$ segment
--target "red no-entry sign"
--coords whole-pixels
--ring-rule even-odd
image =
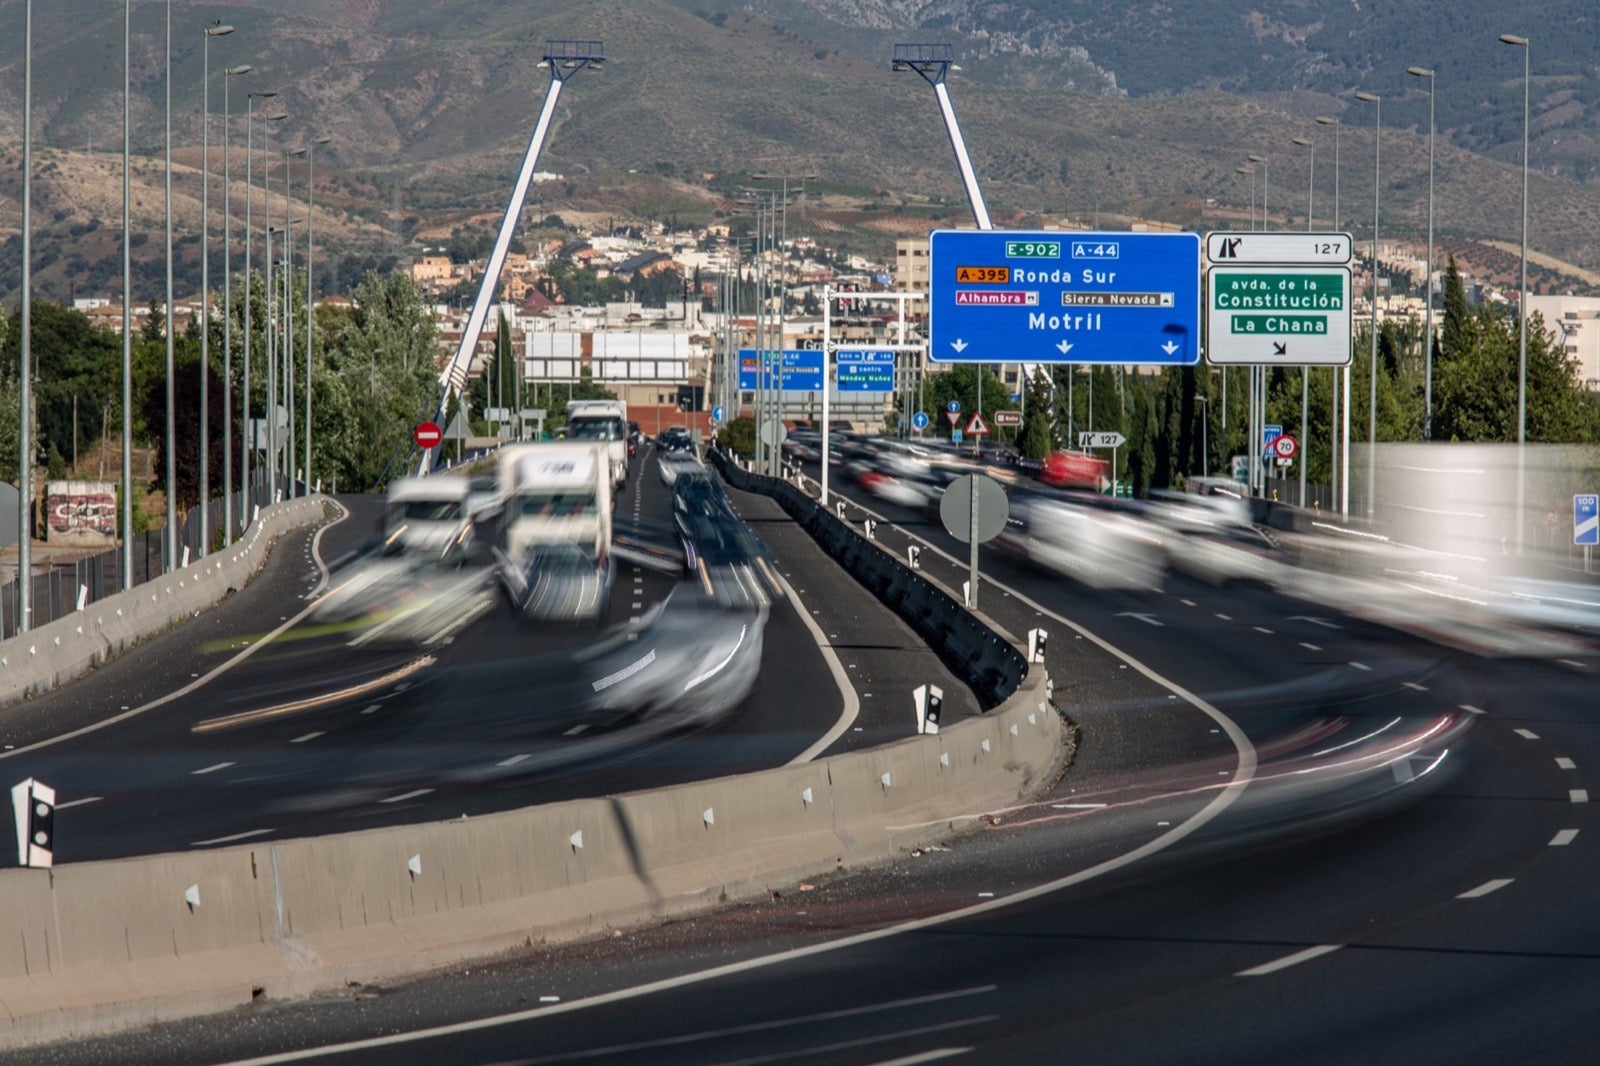
[[[442,440],[442,429],[436,422],[426,421],[417,425],[414,430],[413,437],[415,442],[418,446],[426,449],[438,446]]]

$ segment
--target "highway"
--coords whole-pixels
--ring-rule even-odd
[[[355,1042],[308,1053],[311,1061],[346,1062],[813,1061],[1138,1062],[1592,1061],[1592,1003],[1600,989],[1600,926],[1585,901],[1599,865],[1588,796],[1600,758],[1593,664],[1483,660],[1337,614],[1318,614],[1265,589],[1170,580],[1163,592],[1132,595],[1093,590],[985,559],[984,609],[1013,632],[1044,624],[1058,699],[1083,730],[1073,769],[1051,793],[968,836],[885,869],[852,871],[762,903],[395,987],[357,989],[316,1003],[246,1010],[224,1027],[199,1023],[61,1049],[55,1062],[122,1062],[159,1049],[171,1062],[288,1061],[286,1049]],[[950,547],[917,516],[873,504],[889,547],[925,537],[924,569],[948,583],[961,571],[932,550]],[[433,1037],[403,1033],[448,1025]]]
[[[883,606],[855,597],[853,582],[823,557],[809,538],[765,513],[780,570],[796,575],[816,631],[784,599],[766,621],[758,686],[731,714],[707,721],[667,714],[641,719],[628,704],[596,712],[586,679],[609,677],[657,648],[735,624],[727,612],[700,610],[698,589],[637,568],[621,567],[609,614],[616,619],[643,619],[672,595],[657,624],[598,646],[593,628],[531,625],[511,617],[486,575],[425,571],[407,590],[418,601],[434,583],[449,609],[389,616],[383,624],[320,619],[312,608],[328,581],[325,559],[339,559],[369,537],[381,514],[381,500],[344,497],[344,517],[316,533],[293,536],[274,550],[263,576],[221,606],[57,692],[1,712],[10,778],[36,777],[58,790],[57,862],[99,859],[462,817],[582,796],[604,795],[762,768],[906,735],[914,729],[908,689],[923,679],[944,684],[953,716],[977,710],[971,696]],[[671,498],[647,453],[636,460],[630,487],[619,500],[623,522],[666,520]],[[407,617],[433,619],[395,634]]]

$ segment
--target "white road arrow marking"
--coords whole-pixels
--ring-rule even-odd
[[[1148,625],[1159,627],[1164,627],[1164,623],[1158,620],[1152,615],[1147,613],[1127,612],[1120,612],[1115,617],[1131,617],[1136,618]]]
[[[951,346],[958,354],[964,351],[968,344],[962,339],[959,338],[951,343]]]
[[[1068,353],[1073,346],[1073,344],[1064,340],[1059,342],[1056,346],[1059,352],[1064,355]]]

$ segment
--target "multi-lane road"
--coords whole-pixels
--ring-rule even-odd
[[[801,532],[774,532],[779,570],[794,574],[807,617],[785,596],[765,618],[758,686],[732,713],[708,721],[593,707],[591,682],[724,624],[726,612],[704,610],[698,586],[632,567],[621,566],[607,615],[632,624],[604,641],[593,627],[532,624],[511,616],[487,570],[409,571],[396,609],[352,618],[318,612],[328,588],[361,564],[349,556],[375,529],[382,502],[355,496],[323,530],[290,537],[275,550],[263,576],[222,606],[64,689],[0,714],[6,745],[0,760],[13,781],[34,776],[58,791],[57,861],[71,862],[467,816],[575,797],[609,794],[773,766],[911,733],[910,688],[923,679],[943,683],[952,694],[952,715],[976,711],[973,701],[916,638],[881,605],[854,595],[854,585]],[[670,495],[643,456],[620,503],[619,528],[669,517]],[[751,497],[756,527],[782,513]],[[328,559],[346,563],[329,574]]]
[[[1600,864],[1589,792],[1600,785],[1600,707],[1593,660],[1556,663],[1482,660],[1255,588],[1169,581],[1163,591],[1135,595],[1091,590],[984,557],[983,609],[1013,633],[1043,625],[1058,702],[1081,729],[1070,773],[1035,805],[998,814],[979,832],[886,869],[851,872],[752,906],[392,988],[358,990],[315,1003],[251,1009],[231,1019],[40,1052],[33,1062],[286,1060],[295,1047],[321,1062],[521,1062],[1208,1062],[1593,1061],[1600,982],[1600,921],[1588,903]],[[892,551],[919,540],[926,574],[954,589],[964,576],[965,554],[920,515],[863,500],[885,522],[877,536]],[[795,531],[761,519],[755,525],[771,541]]]

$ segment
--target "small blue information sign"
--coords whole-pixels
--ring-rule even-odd
[[[932,232],[930,249],[929,356],[936,362],[1106,363],[1148,365],[1191,365],[1199,362],[1201,243],[1196,233],[1148,232],[1095,233],[943,230]]]
[[[1580,494],[1573,497],[1574,515],[1574,545],[1600,546],[1600,494]]]
[[[823,351],[810,349],[786,349],[782,351],[781,374],[781,385],[777,350],[765,350],[767,369],[767,381],[761,382],[761,353],[754,349],[741,349],[739,353],[739,389],[743,391],[756,391],[763,388],[793,392],[817,392],[823,389]]]
[[[839,349],[835,351],[837,371],[837,387],[839,392],[893,392],[897,354],[892,350]]]

